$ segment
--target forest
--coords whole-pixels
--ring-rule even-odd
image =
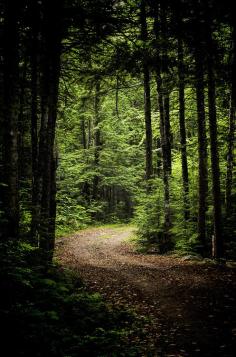
[[[236,78],[236,15],[230,0],[92,0],[0,0],[0,296],[0,318],[4,331],[1,335],[3,356],[107,357],[128,356],[172,357],[212,356],[233,357],[236,344],[236,173],[235,154]]]

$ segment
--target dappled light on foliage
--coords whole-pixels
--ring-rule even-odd
[[[236,15],[231,1],[196,0],[0,0],[0,284],[1,294],[0,318],[4,332],[2,337],[7,356],[64,357],[87,356],[124,356],[177,357],[212,356],[233,357],[235,340],[236,182],[235,176],[236,60]]]

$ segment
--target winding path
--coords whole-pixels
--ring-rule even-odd
[[[57,245],[57,255],[63,265],[76,270],[84,280],[89,290],[99,292],[110,302],[115,305],[124,305],[135,309],[139,315],[151,317],[150,322],[145,326],[148,338],[143,342],[150,352],[142,356],[170,357],[175,356],[182,357],[186,356],[213,357],[217,356],[228,357],[235,357],[236,339],[236,273],[235,269],[204,264],[170,256],[162,256],[151,254],[146,255],[137,253],[130,239],[135,232],[135,228],[128,226],[120,226],[118,227],[109,227],[85,229],[70,237],[59,239]]]

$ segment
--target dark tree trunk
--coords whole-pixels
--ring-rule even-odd
[[[38,245],[38,221],[40,212],[39,209],[39,186],[38,163],[38,102],[39,92],[38,77],[39,65],[38,61],[39,53],[39,45],[38,41],[39,31],[39,9],[36,1],[32,3],[32,28],[31,41],[32,45],[30,50],[31,50],[30,58],[31,64],[31,146],[32,174],[32,190],[31,195],[32,199],[31,222],[31,239],[33,244]]]
[[[28,65],[26,56],[24,56],[25,54],[21,57],[23,57],[23,64],[19,70],[19,107],[18,128],[18,158],[19,156],[18,163],[18,170],[19,182],[23,179],[25,174],[26,174],[27,169],[26,168],[27,166],[24,159],[24,152],[25,148],[24,141],[24,137],[27,132],[28,127],[26,119],[24,113],[26,105],[26,83],[27,69],[27,65]],[[20,187],[18,187],[19,189],[20,191]]]
[[[91,132],[92,130],[91,128],[92,124],[91,126],[91,121],[92,120],[88,119],[88,127],[87,142],[87,147],[90,148],[91,146],[92,137]]]
[[[218,150],[217,127],[216,100],[215,79],[214,70],[213,49],[213,45],[211,35],[211,29],[209,29],[207,36],[207,40],[208,54],[207,58],[208,80],[208,96],[209,118],[210,145],[211,147],[211,160],[212,182],[213,209],[214,214],[213,215],[214,234],[212,244],[212,254],[213,258],[219,258],[223,256],[223,240],[221,228],[222,223],[221,210],[221,199],[220,178],[219,159]]]
[[[86,131],[85,119],[83,115],[82,115],[80,124],[81,128],[81,143],[84,150],[86,150],[88,147],[89,149],[89,143],[87,138]],[[88,181],[85,181],[82,187],[81,192],[82,195],[89,204],[90,201],[90,185]]]
[[[171,174],[172,167],[171,150],[172,142],[172,138],[170,120],[170,91],[168,82],[168,75],[169,77],[168,68],[168,51],[167,46],[168,42],[167,25],[167,13],[166,6],[163,2],[160,5],[160,46],[161,50],[160,65],[160,69],[163,73],[162,88],[163,101],[164,115],[164,127],[166,159],[166,166],[169,174]]]
[[[19,3],[16,3],[12,1],[5,1],[4,6],[4,26],[3,59],[4,62],[3,67],[4,77],[3,75],[4,88],[3,131],[3,155],[2,159],[3,163],[2,192],[3,220],[1,232],[3,238],[18,238],[19,218],[18,167],[18,128],[19,106],[19,61],[18,46],[19,42],[18,31],[18,17],[20,9]]]
[[[99,166],[100,159],[101,143],[101,134],[99,124],[100,126],[100,79],[96,79],[95,89],[94,106],[94,164],[95,170],[98,170]],[[98,192],[99,178],[98,174],[95,174],[93,182],[93,189],[92,196],[94,200],[96,200],[98,195]]]
[[[4,25],[1,21],[0,26],[0,109],[0,162],[0,239],[4,238],[3,237],[4,221],[2,218],[3,206],[3,193],[4,195],[3,176],[3,140],[4,134],[3,130],[4,126],[4,114],[2,109],[4,106],[4,67],[3,56],[4,50],[3,46],[4,40]],[[4,7],[2,2],[0,2],[0,16],[3,17],[4,11]]]
[[[160,34],[158,28],[159,28],[158,21],[158,8],[157,3],[154,8],[154,31],[156,39],[156,60],[155,71],[156,75],[157,95],[159,111],[160,119],[160,136],[162,156],[163,172],[164,196],[164,237],[163,248],[167,250],[170,245],[171,241],[170,237],[171,219],[170,207],[169,176],[171,168],[170,161],[170,152],[167,141],[167,140],[171,139],[166,136],[168,132],[166,127],[169,117],[169,108],[167,109],[167,103],[164,99],[164,93],[162,76],[161,71],[161,59],[159,53],[159,47],[160,37],[159,39]],[[170,136],[170,129],[169,134]]]
[[[54,149],[55,129],[57,113],[58,89],[59,84],[60,68],[61,41],[62,35],[61,19],[62,11],[62,2],[57,1],[56,5],[49,3],[45,0],[43,4],[44,16],[44,21],[43,34],[45,39],[44,46],[44,54],[42,64],[41,100],[41,131],[39,147],[39,167],[43,169],[43,174],[41,178],[41,198],[40,235],[40,240],[39,244],[45,254],[45,258],[50,261],[52,258],[55,236],[55,213],[56,207],[55,198],[56,188],[55,177],[56,163],[55,165]]]
[[[160,138],[157,138],[156,142],[157,152],[157,176],[160,177],[161,175],[162,162],[162,158],[161,151],[162,153],[161,146],[161,142]]]
[[[186,222],[189,220],[190,213],[189,211],[190,207],[189,202],[189,187],[188,164],[187,158],[186,139],[185,116],[185,88],[184,67],[183,48],[183,44],[182,39],[178,38],[178,68],[179,90],[179,130],[180,134],[181,154],[182,173],[183,189],[184,216]]]
[[[208,190],[207,157],[207,144],[206,131],[205,108],[204,81],[204,75],[203,54],[201,48],[197,48],[195,51],[195,68],[196,72],[195,81],[196,85],[197,107],[197,113],[198,135],[198,150],[199,162],[198,173],[199,177],[198,190],[198,200],[199,198],[198,207],[198,238],[201,245],[201,253],[205,255],[206,249],[206,220],[207,200]]]
[[[233,50],[232,57],[233,55],[232,64],[232,68],[231,72],[232,79],[231,88],[230,111],[229,120],[228,139],[227,162],[226,188],[225,200],[226,202],[226,214],[228,219],[230,219],[232,214],[232,194],[233,180],[234,158],[234,148],[235,138],[236,120],[235,122],[236,114],[236,27],[234,23],[232,36],[233,44]]]
[[[228,138],[227,143],[228,141],[227,158],[227,163],[226,184],[225,202],[226,208],[226,214],[227,218],[230,218],[232,211],[232,195],[233,179],[234,157],[234,149],[236,120],[236,104],[234,98],[233,100],[233,95],[235,98],[235,94],[233,94],[233,88],[231,94],[230,106],[229,121]]]
[[[143,53],[143,69],[144,91],[144,101],[145,123],[145,128],[146,138],[145,142],[146,148],[146,179],[149,180],[152,176],[153,172],[152,155],[152,131],[151,112],[151,108],[150,85],[150,75],[149,71],[148,60]],[[146,10],[146,1],[142,0],[141,3],[140,19],[141,29],[141,39],[145,45],[147,39],[147,33]]]
[[[84,150],[87,149],[86,131],[85,124],[85,120],[83,116],[82,115],[81,122],[81,131],[82,137],[81,135],[82,146]]]
[[[164,105],[164,125],[165,131],[166,149],[166,153],[167,169],[169,174],[171,174],[172,168],[171,149],[172,138],[170,122],[170,102],[169,93],[165,93],[163,97]]]

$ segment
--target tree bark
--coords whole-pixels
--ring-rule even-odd
[[[165,131],[166,149],[166,153],[167,169],[170,175],[171,175],[172,167],[171,146],[172,138],[171,139],[172,133],[171,135],[170,116],[170,100],[169,93],[165,93],[163,97],[164,105],[164,127]]]
[[[101,145],[101,139],[100,126],[99,128],[100,122],[100,79],[96,79],[95,89],[94,106],[94,164],[95,170],[98,170],[99,166],[100,157]],[[98,195],[98,191],[99,177],[97,172],[94,177],[93,183],[93,187],[92,196],[94,200],[96,200]]]
[[[5,1],[4,6],[4,19],[3,66],[4,97],[3,122],[3,166],[2,199],[3,215],[2,238],[6,239],[11,238],[15,239],[18,238],[19,222],[19,218],[18,165],[18,128],[19,106],[19,58],[18,47],[19,43],[18,28],[18,17],[20,9],[20,3],[15,4],[13,1]]]
[[[38,79],[39,65],[38,61],[39,53],[39,44],[38,40],[39,32],[39,8],[36,1],[32,3],[32,20],[31,27],[32,25],[31,44],[32,42],[31,49],[30,59],[31,69],[31,155],[32,165],[31,163],[32,177],[32,186],[31,197],[32,201],[31,218],[31,239],[33,244],[38,245],[38,221],[40,212],[39,209],[39,185],[38,162],[38,108],[39,86]]]
[[[171,175],[172,167],[171,149],[172,143],[172,138],[170,120],[170,90],[168,87],[168,52],[167,45],[168,41],[167,34],[167,15],[166,6],[163,2],[160,5],[160,30],[161,44],[160,46],[161,50],[160,65],[160,69],[163,73],[162,86],[163,104],[164,112],[164,124],[165,146],[166,146],[165,150],[167,170],[169,175]]]
[[[213,50],[213,46],[211,34],[211,30],[210,27],[208,33],[206,37],[207,38],[208,54],[207,58],[208,80],[208,96],[209,118],[210,145],[211,149],[211,160],[212,182],[213,209],[213,216],[214,234],[212,242],[212,254],[213,258],[218,258],[222,257],[224,252],[223,245],[223,240],[221,228],[222,223],[221,210],[221,200],[220,177],[219,159],[218,150],[217,127],[216,98],[215,79],[214,69]]]
[[[233,49],[232,57],[233,55],[232,63],[231,78],[232,76],[231,87],[230,109],[229,120],[228,139],[227,162],[226,186],[225,202],[226,206],[226,215],[229,220],[232,214],[232,194],[233,180],[234,158],[234,145],[235,139],[236,119],[236,27],[234,23],[232,35]]]
[[[150,180],[153,174],[152,153],[152,132],[151,109],[150,85],[150,74],[149,70],[148,61],[144,54],[143,56],[143,69],[144,91],[144,101],[145,123],[145,127],[146,139],[145,143],[146,147],[146,181]],[[141,3],[140,19],[141,29],[141,40],[143,41],[143,45],[145,45],[147,38],[147,33],[146,10],[146,1],[142,0]]]
[[[3,60],[4,48],[3,44],[4,42],[4,25],[1,21],[0,26],[0,241],[3,237],[4,224],[3,209],[3,198],[4,192],[3,179],[4,181],[3,172],[3,145],[4,135],[3,131],[4,125],[4,113],[2,109],[4,106],[4,64]],[[4,13],[4,5],[1,1],[0,4],[0,12],[2,16]]]
[[[167,103],[165,103],[164,96],[163,83],[161,71],[161,59],[159,53],[158,43],[160,42],[159,36],[160,36],[158,28],[158,6],[159,5],[155,4],[154,9],[154,32],[156,40],[156,58],[155,71],[156,77],[157,95],[159,111],[160,119],[160,137],[162,153],[163,176],[164,194],[164,225],[163,230],[164,240],[163,244],[167,249],[170,244],[171,213],[170,212],[170,199],[169,176],[171,168],[170,167],[170,152],[168,148],[167,137],[167,133],[166,126],[167,122],[166,117],[167,119],[166,107]]]
[[[42,61],[41,104],[41,128],[39,148],[39,167],[43,169],[43,174],[41,178],[41,195],[40,236],[39,245],[45,255],[45,259],[50,262],[52,258],[55,236],[55,220],[56,204],[55,200],[56,192],[55,174],[56,168],[54,148],[55,130],[56,121],[60,70],[61,40],[62,38],[62,25],[61,21],[62,11],[62,1],[54,3],[49,3],[45,0],[43,4],[44,16],[44,23],[43,34],[45,39],[44,44],[44,55]]]
[[[189,197],[189,186],[188,163],[187,158],[186,139],[185,116],[185,86],[184,69],[183,46],[182,38],[178,38],[178,69],[179,91],[179,131],[180,135],[181,155],[182,172],[183,192],[184,216],[185,222],[189,220],[190,215],[189,208],[190,210]]]
[[[207,199],[208,190],[207,157],[207,144],[206,131],[205,108],[204,81],[204,77],[203,54],[201,48],[195,48],[195,81],[196,85],[197,107],[197,113],[198,135],[198,155],[199,159],[198,174],[199,178],[198,187],[198,238],[201,245],[201,249],[200,250],[203,255],[206,251],[206,221]]]

